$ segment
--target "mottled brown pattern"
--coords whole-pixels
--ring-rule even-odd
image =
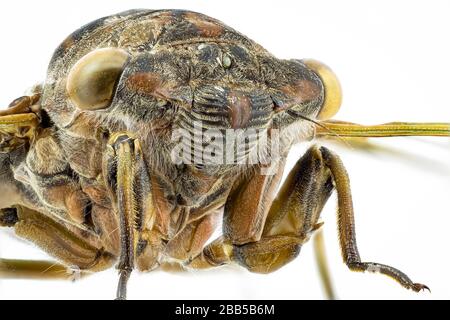
[[[138,47],[145,46],[150,43],[154,43],[156,41],[156,37],[154,27],[154,23],[147,21],[143,21],[124,29],[122,33],[120,34],[120,38],[117,44],[118,47]]]
[[[212,21],[205,19],[205,16],[195,13],[189,12],[184,15],[186,20],[196,26],[200,36],[210,38],[216,38],[223,34],[225,30],[224,27]]]
[[[302,246],[319,227],[320,212],[332,191],[337,190],[339,203],[338,218],[343,257],[349,268],[358,271],[378,269],[412,290],[418,291],[427,287],[413,282],[399,270],[385,265],[361,262],[356,245],[351,197],[347,174],[339,158],[327,149],[314,146],[300,159],[275,199],[287,155],[293,144],[313,138],[318,114],[323,106],[326,80],[304,61],[278,59],[255,42],[217,20],[201,14],[182,10],[132,10],[93,21],[72,33],[56,50],[50,62],[46,80],[32,95],[15,100],[9,109],[0,113],[0,224],[14,229],[18,235],[35,243],[63,264],[95,272],[116,265],[120,274],[118,298],[125,298],[126,283],[134,267],[144,272],[176,262],[184,268],[208,268],[236,262],[253,272],[272,272],[294,259]],[[239,134],[259,132],[249,144],[249,152],[240,153],[232,138],[205,140],[194,127],[199,122],[201,131],[212,130],[222,133],[235,129]],[[229,148],[230,155],[241,159],[219,164],[203,161],[224,146],[220,145],[212,152],[207,145],[222,142]],[[270,138],[279,136],[277,155],[262,138],[267,132]],[[191,162],[173,158],[172,150],[181,145]],[[222,234],[205,247],[219,220],[223,220]],[[33,275],[48,277],[49,263],[39,264]],[[262,154],[253,160],[248,153],[255,150]],[[327,79],[338,81],[330,72]],[[64,265],[57,265],[55,269],[64,270]],[[10,271],[18,272],[13,263]],[[186,139],[178,142],[179,135]]]
[[[287,103],[282,106],[277,106],[275,110],[277,112],[283,111],[295,105],[299,105],[305,103],[315,100],[319,98],[321,94],[321,88],[314,83],[310,81],[306,80],[300,80],[297,82],[283,87],[279,90],[282,92],[288,97],[290,98],[290,103]]]
[[[127,85],[131,91],[135,91],[140,94],[152,96],[156,98],[166,99],[171,96],[167,90],[167,86],[163,82],[161,75],[154,73],[144,72],[146,73],[137,73],[130,76],[127,80]]]
[[[47,117],[49,127],[40,132],[27,154],[26,162],[16,164],[12,169],[23,184],[25,204],[47,215],[58,216],[86,236],[94,234],[110,254],[118,255],[120,246],[118,236],[118,218],[115,189],[108,184],[114,169],[114,146],[108,143],[109,137],[120,131],[130,131],[131,136],[139,137],[142,147],[142,163],[147,166],[148,176],[142,171],[137,193],[146,201],[136,205],[145,212],[135,215],[146,220],[140,222],[141,241],[139,263],[141,269],[151,268],[160,263],[161,255],[153,250],[164,250],[162,243],[182,234],[193,243],[191,249],[186,248],[190,259],[201,251],[202,244],[213,229],[213,225],[208,222],[211,214],[220,215],[233,183],[241,178],[241,168],[229,167],[197,167],[193,165],[174,166],[170,158],[172,129],[180,127],[180,111],[208,115],[209,100],[224,118],[220,122],[225,128],[244,129],[250,125],[257,125],[266,130],[271,125],[272,105],[269,94],[263,90],[272,85],[262,77],[258,64],[262,56],[268,61],[279,61],[275,72],[289,71],[292,64],[277,60],[260,46],[219,21],[198,13],[180,10],[135,10],[99,19],[77,30],[63,41],[52,57],[37,110]],[[69,73],[78,61],[98,48],[119,48],[130,56],[116,80],[115,91],[104,98],[111,102],[99,110],[83,109],[79,102],[68,98],[67,86]],[[245,221],[261,220],[267,208],[255,210],[260,204],[256,203],[235,216],[248,216]],[[297,76],[287,79],[286,87],[303,79]],[[294,95],[295,87],[281,92],[285,95]],[[253,182],[252,199],[258,189],[258,182]],[[212,85],[217,94],[225,93],[222,98],[212,95]],[[175,248],[167,251],[178,257],[180,253]],[[256,226],[255,233],[259,234],[262,226]],[[279,88],[278,83],[273,83],[273,88]],[[84,76],[89,80],[90,74]]]

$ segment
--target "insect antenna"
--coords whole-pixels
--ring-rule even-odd
[[[345,139],[338,133],[333,130],[329,128],[322,122],[322,123],[308,117],[297,113],[294,115],[306,121],[308,121],[314,124],[323,130],[320,131],[321,135],[326,135],[322,132],[326,132],[328,136],[332,136],[335,137],[341,141],[351,149],[353,149],[353,146]],[[316,131],[317,135],[318,131]]]
[[[450,137],[450,123],[418,123],[398,122],[394,122],[377,125],[363,125],[341,121],[329,120],[327,121],[322,121],[317,131],[317,136],[330,136],[330,132],[333,132],[333,135],[337,134],[342,137],[387,137],[410,136],[433,136]]]

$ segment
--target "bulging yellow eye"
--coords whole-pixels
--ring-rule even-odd
[[[102,48],[94,51],[86,55],[75,64],[70,71],[67,79],[66,88],[69,97],[76,106],[83,110],[92,110],[103,109],[109,106],[112,101],[116,85],[120,77],[129,58],[129,54],[124,50],[116,48]]]
[[[309,68],[317,74],[321,79],[324,86],[325,95],[323,105],[318,115],[318,119],[323,120],[329,119],[333,117],[339,110],[342,103],[342,90],[338,78],[330,68],[324,64],[318,61],[311,59],[305,59],[301,61]]]

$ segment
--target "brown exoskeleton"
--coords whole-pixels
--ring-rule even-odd
[[[198,13],[170,10],[135,10],[100,19],[76,31],[58,47],[50,63],[47,80],[30,95],[16,100],[0,114],[0,225],[14,228],[17,235],[38,245],[61,263],[0,259],[0,277],[68,277],[66,270],[74,266],[82,271],[96,272],[117,265],[120,275],[117,298],[126,298],[126,282],[134,268],[144,271],[177,264],[183,268],[202,269],[236,262],[252,272],[269,273],[292,261],[299,253],[301,247],[320,226],[320,212],[333,191],[337,191],[339,236],[344,261],[351,270],[380,272],[398,281],[405,288],[419,291],[427,287],[412,281],[403,272],[383,264],[361,261],[356,244],[353,209],[348,175],[339,157],[326,147],[312,146],[297,163],[277,194],[286,156],[292,145],[320,136],[341,137],[362,137],[408,135],[450,136],[450,125],[436,123],[422,124],[394,123],[376,126],[365,126],[329,120],[340,108],[342,94],[338,80],[329,68],[313,60],[280,60],[252,41],[218,21]],[[220,218],[223,222],[222,236],[205,246]]]

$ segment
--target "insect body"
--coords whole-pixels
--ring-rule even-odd
[[[302,246],[321,225],[320,212],[333,191],[337,190],[338,204],[339,238],[345,263],[351,270],[380,272],[393,278],[406,288],[419,291],[427,286],[413,282],[401,271],[383,264],[361,262],[356,244],[353,211],[348,175],[339,157],[325,147],[312,146],[297,163],[280,190],[276,193],[288,151],[294,143],[310,140],[318,135],[340,136],[449,135],[448,124],[409,124],[399,123],[370,127],[329,120],[341,106],[340,84],[330,69],[314,60],[279,60],[251,40],[216,20],[197,13],[172,10],[134,10],[97,20],[76,31],[58,47],[51,60],[46,81],[29,96],[14,101],[8,109],[0,112],[0,209],[0,225],[14,228],[17,235],[32,241],[58,260],[61,264],[0,259],[0,274],[7,277],[28,276],[63,277],[65,268],[74,267],[82,271],[99,271],[116,265],[120,273],[117,298],[125,298],[127,281],[133,269],[147,271],[173,264],[192,269],[201,269],[236,263],[253,272],[266,273],[273,272],[294,259]],[[205,246],[221,218],[223,222],[222,236]]]

